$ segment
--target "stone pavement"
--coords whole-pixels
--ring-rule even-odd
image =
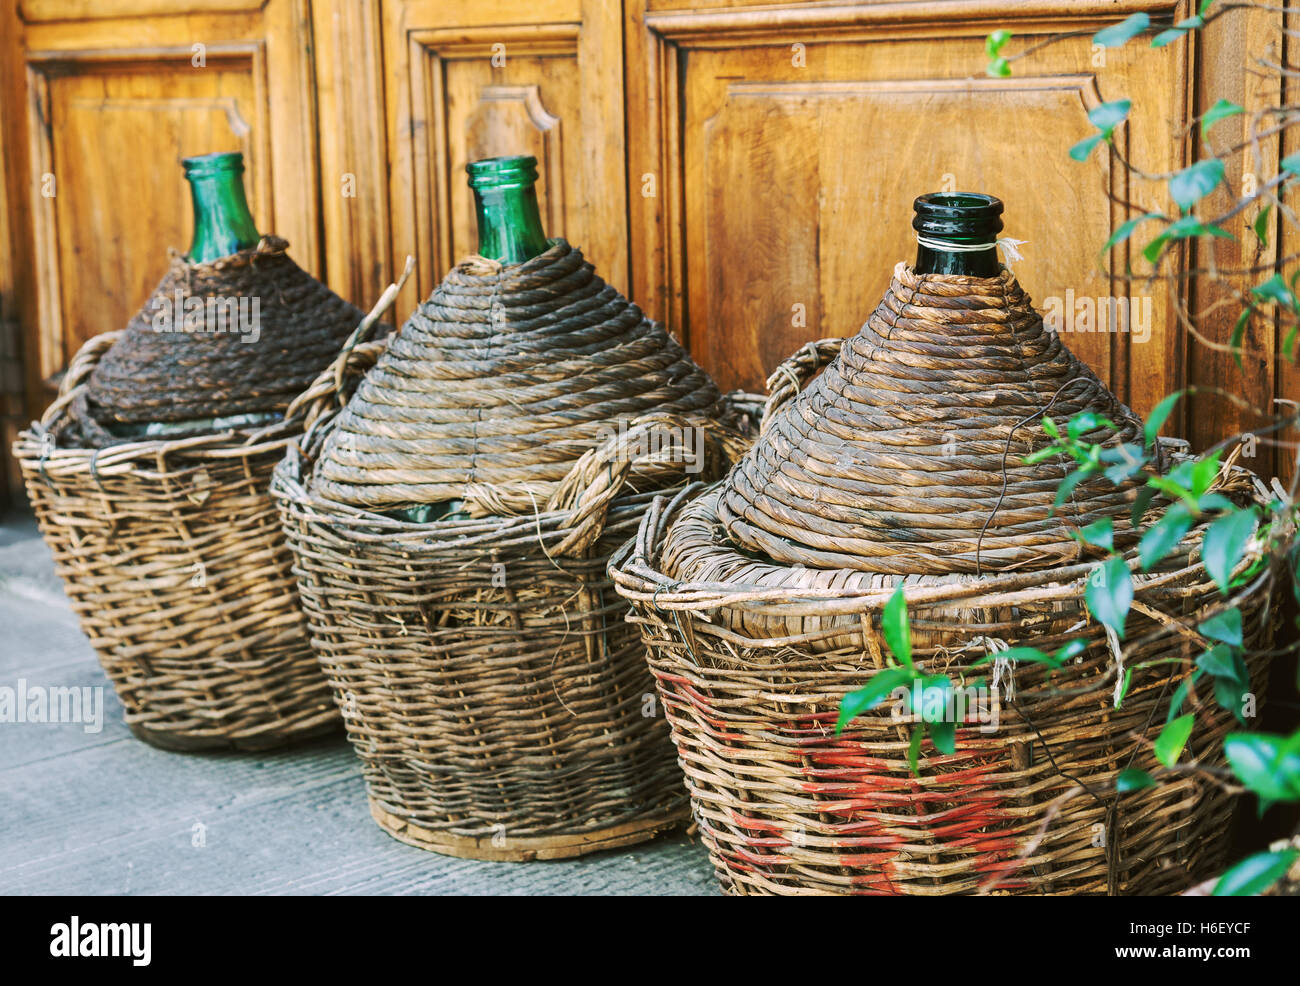
[[[520,864],[488,863],[443,857],[406,846],[383,833],[369,817],[359,766],[342,736],[277,754],[195,754],[163,753],[133,738],[121,720],[121,709],[64,596],[48,552],[30,515],[13,515],[0,524],[0,687],[102,687],[102,721],[95,723],[0,722],[0,894],[419,894],[514,895],[717,894],[717,887],[703,847],[679,833],[631,849],[615,850],[576,860]]]

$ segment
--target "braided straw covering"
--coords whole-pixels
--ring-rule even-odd
[[[1151,744],[1164,725],[1171,697],[1210,642],[1189,629],[1225,606],[1198,556],[1202,524],[1152,573],[1134,575],[1135,593],[1123,647],[1090,618],[1083,598],[1091,564],[986,576],[876,575],[845,569],[819,571],[758,561],[734,548],[720,521],[721,489],[696,489],[654,500],[636,536],[611,559],[610,573],[620,594],[633,605],[692,798],[693,815],[723,888],[730,894],[1162,894],[1180,891],[1223,867],[1232,800],[1221,784],[1202,772],[1160,772],[1158,786],[1117,795],[1115,777],[1128,767],[1159,771]],[[998,694],[956,713],[956,752],[941,755],[926,738],[915,775],[907,762],[912,724],[898,720],[893,696],[834,735],[840,699],[888,666],[880,615],[899,583],[905,583],[915,662],[927,674],[950,676],[959,689],[981,678]],[[1252,691],[1261,701],[1275,613],[1258,581],[1240,600]],[[1195,710],[1198,724],[1184,759],[1222,768],[1221,741],[1233,723],[1202,681],[1183,711]],[[1049,651],[1081,637],[1087,649],[1058,671],[1008,660],[975,668],[975,660],[1021,645]],[[1270,492],[1244,470],[1225,464],[1213,489],[1240,504],[1265,501]],[[1253,542],[1236,568],[1239,574],[1259,560],[1259,543]],[[1115,707],[1116,683],[1134,670],[1123,701]],[[1136,570],[1135,549],[1124,558]]]
[[[737,545],[784,563],[895,574],[977,572],[1047,567],[1078,560],[1081,548],[1068,532],[1104,517],[1114,517],[1116,547],[1131,544],[1134,533],[1126,516],[1134,485],[1117,488],[1103,478],[1080,484],[1057,515],[1049,514],[1059,483],[1074,464],[1065,456],[1029,466],[1021,458],[1047,444],[1039,419],[1046,412],[1059,422],[1086,410],[1105,416],[1117,426],[1080,437],[1112,443],[1141,441],[1142,423],[1050,332],[1009,270],[992,279],[947,275],[917,275],[900,262],[885,297],[856,336],[835,344],[839,353],[817,380],[778,412],[771,401],[762,439],[729,475],[719,501],[719,518]],[[811,369],[806,360],[778,370],[768,385],[790,395],[787,377]]]
[[[716,416],[724,409],[714,383],[664,330],[597,276],[580,251],[557,239],[548,251],[520,265],[504,265],[477,256],[458,264],[413,315],[350,400],[320,454],[312,479],[319,494],[352,506],[383,509],[461,498],[470,487],[492,487],[500,497],[517,500],[539,485],[559,482],[584,453],[606,440],[612,423],[656,411]]]
[[[66,424],[70,406],[85,395],[87,377],[121,333],[105,333],[89,341],[71,362],[59,395],[39,424],[21,433],[14,445],[30,501],[72,605],[122,703],[128,725],[141,738],[168,749],[267,748],[338,730],[341,720],[308,642],[296,592],[291,561],[267,487],[273,468],[302,430],[303,419],[294,416],[264,427],[175,439],[126,442],[102,449],[58,447],[53,433]]]
[[[105,429],[112,423],[177,422],[260,412],[282,411],[334,357],[364,314],[300,268],[286,253],[287,241],[266,235],[257,246],[208,263],[194,264],[174,253],[168,273],[92,372],[87,388],[77,395],[60,427],[70,442],[103,447],[123,441]],[[214,318],[223,314],[219,301],[231,302],[224,323],[203,323],[207,331],[181,331],[186,298],[212,299]],[[172,313],[172,331],[158,331],[154,321],[160,312]],[[242,301],[248,322],[256,310],[255,332],[243,321],[231,317]]]
[[[655,490],[681,487],[685,473],[717,478],[746,445],[737,435],[711,422],[661,413],[642,416],[578,458],[558,480],[529,487],[475,483],[466,493],[465,510],[432,524],[410,523],[344,504],[321,491],[319,460],[347,416],[332,398],[370,364],[385,365],[383,343],[363,343],[317,381],[306,438],[277,468],[270,489],[279,504],[311,636],[365,774],[372,815],[387,832],[409,844],[451,855],[504,860],[559,858],[639,842],[684,821],[687,802],[638,635],[604,572],[610,556],[633,532]],[[540,358],[535,369],[539,380],[550,371]],[[632,493],[635,482],[652,489]]]

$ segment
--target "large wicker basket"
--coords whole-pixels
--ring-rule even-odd
[[[1091,619],[1083,599],[1090,562],[990,574],[894,574],[778,563],[737,547],[727,536],[720,484],[656,500],[632,540],[612,558],[610,574],[642,632],[704,843],[725,891],[732,894],[1157,894],[1179,892],[1222,866],[1231,798],[1203,772],[1180,772],[1156,786],[1118,795],[1115,780],[1122,769],[1156,767],[1152,742],[1164,724],[1169,701],[1208,642],[1185,628],[1222,603],[1199,557],[1199,528],[1157,570],[1134,576],[1135,596],[1124,646]],[[984,732],[974,714],[957,728],[957,752],[944,756],[926,739],[916,775],[909,765],[910,728],[886,706],[858,717],[837,737],[838,702],[886,666],[880,621],[884,606],[902,583],[911,620],[914,659],[929,672],[966,682],[991,670],[974,662],[1010,647],[1031,646],[1050,652],[1070,639],[1087,638],[1087,649],[1058,672],[1036,664],[993,664],[1000,721]],[[764,427],[841,344],[813,346],[775,372]],[[1231,718],[1203,694],[1196,706],[1198,725],[1187,758],[1215,767]],[[1215,489],[1239,503],[1264,501],[1269,493],[1248,471],[1225,465]],[[1256,652],[1272,631],[1265,597],[1257,591],[1242,604],[1247,647]],[[1265,673],[1257,658],[1249,667],[1256,696],[1262,695]],[[1135,669],[1122,703],[1115,704],[1127,668]],[[1168,443],[1162,454],[1178,456],[1177,443]],[[1238,570],[1258,559],[1252,548]],[[1136,572],[1136,550],[1124,556]]]
[[[137,736],[167,749],[268,748],[339,729],[339,718],[306,637],[293,581],[292,564],[267,487],[272,470],[301,431],[302,418],[293,416],[266,427],[183,438],[131,441],[100,449],[59,447],[54,438],[74,402],[84,399],[86,381],[106,350],[123,334],[114,332],[96,336],[77,354],[62,383],[60,394],[37,425],[21,433],[14,445],[34,512],[71,602],[124,706],[127,723]]]
[[[277,467],[270,489],[280,508],[314,645],[364,770],[372,815],[381,827],[403,842],[449,855],[495,860],[554,859],[640,842],[686,819],[687,801],[638,633],[624,620],[627,610],[604,573],[612,552],[632,535],[654,492],[629,492],[624,483],[643,466],[646,434],[658,426],[695,427],[704,423],[665,415],[650,416],[578,461],[559,485],[566,495],[518,516],[494,516],[415,523],[348,506],[320,494],[312,482],[313,464],[340,419],[330,392],[343,373],[323,374],[306,440]],[[722,429],[723,441],[709,443],[704,475],[717,475],[737,449]],[[384,344],[364,344],[348,356],[352,372],[377,359]],[[482,509],[498,508],[491,487],[479,486],[473,495]]]

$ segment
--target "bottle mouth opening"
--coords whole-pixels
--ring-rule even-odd
[[[513,188],[530,186],[536,182],[538,175],[536,157],[529,155],[486,158],[471,162],[466,165],[469,186],[474,189],[487,188]]]
[[[186,177],[199,177],[234,172],[244,172],[243,152],[217,152],[181,159]]]
[[[931,193],[917,197],[914,201],[913,229],[925,236],[956,239],[993,238],[1004,228],[1001,217],[1005,205],[997,197],[981,193],[957,192],[953,193]]]

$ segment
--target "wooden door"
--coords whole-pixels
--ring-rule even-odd
[[[962,0],[844,5],[639,0],[627,5],[630,164],[635,297],[684,335],[692,352],[726,387],[760,388],[774,365],[809,339],[854,334],[885,291],[895,262],[916,256],[910,223],[914,196],[931,191],[984,191],[1005,200],[1005,235],[1027,241],[1015,272],[1036,302],[1125,295],[1112,267],[1098,267],[1098,248],[1124,214],[1111,200],[1126,197],[1125,173],[1104,150],[1080,165],[1069,158],[1068,148],[1094,131],[1086,113],[1100,102],[1141,91],[1144,113],[1119,132],[1120,149],[1149,171],[1168,172],[1182,160],[1179,132],[1187,111],[1186,44],[1154,53],[1141,46],[1095,51],[1087,35],[1052,46],[1009,79],[985,76],[984,36],[995,27],[1008,27],[1023,46],[1057,32],[1096,29],[1137,9],[1171,12],[1172,2],[1068,0],[999,4]],[[1119,395],[1144,411],[1181,377],[1179,349],[1171,345],[1170,298],[1161,290],[1149,298],[1148,335],[1077,331],[1065,340]]]
[[[191,206],[179,163],[181,157],[213,151],[240,150],[246,155],[246,187],[259,230],[288,238],[295,260],[319,274],[318,189],[306,0],[126,0],[112,5],[76,0],[26,0],[7,16],[7,144],[23,151],[9,160],[18,228],[14,238],[25,245],[31,262],[17,271],[24,332],[25,363],[32,403],[42,404],[75,351],[92,335],[123,327],[168,267],[168,248],[186,249],[192,230]]]
[[[464,166],[476,158],[525,153],[539,158],[539,200],[548,236],[564,236],[593,262],[602,276],[624,292],[628,286],[622,75],[621,5],[600,0],[490,0],[456,5],[439,0],[394,0],[381,4],[386,74],[386,109],[392,180],[391,192],[392,264],[399,269],[406,254],[416,257],[418,274],[404,291],[397,314],[400,319],[430,291],[456,261],[476,251],[475,221]]]

